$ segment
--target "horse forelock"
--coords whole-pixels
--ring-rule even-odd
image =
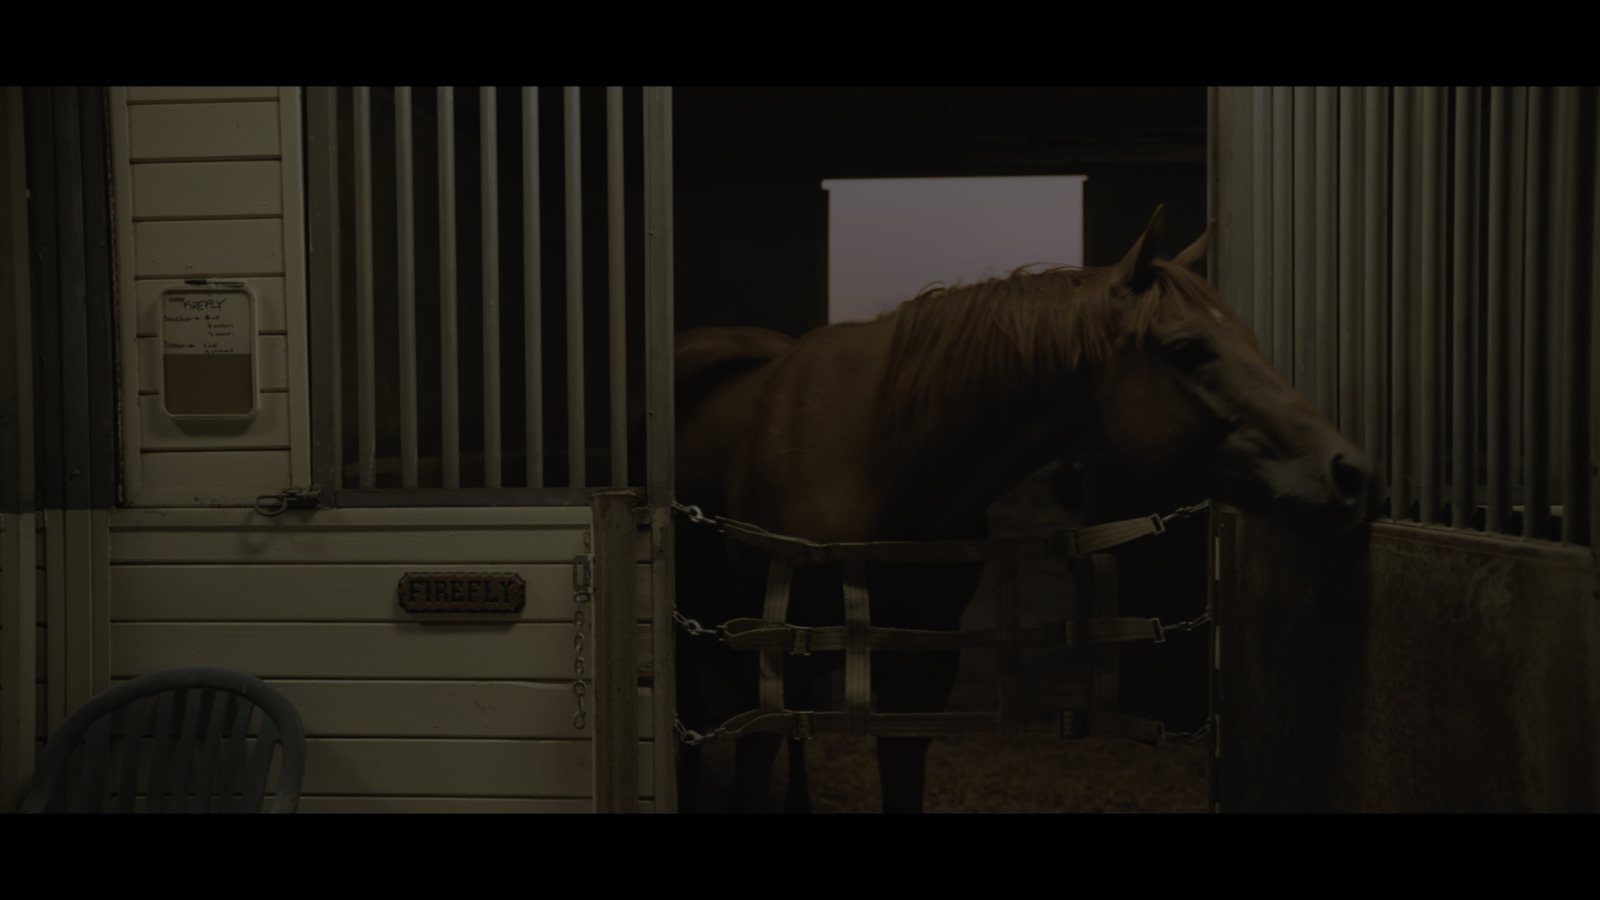
[[[989,407],[1062,385],[1069,379],[1102,370],[1121,341],[1145,339],[1157,325],[1174,317],[1198,314],[1234,318],[1202,278],[1166,261],[1157,261],[1158,277],[1148,290],[1131,295],[1102,277],[1108,270],[1058,266],[1032,272],[1026,265],[1007,276],[964,285],[930,287],[879,319],[893,322],[887,374],[881,387],[882,423],[893,429],[930,408],[958,413],[976,404]]]

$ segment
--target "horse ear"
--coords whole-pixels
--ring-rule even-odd
[[[1199,238],[1174,258],[1173,263],[1198,272],[1205,261],[1211,233],[1216,221],[1212,220]]]
[[[1116,281],[1126,285],[1135,293],[1144,291],[1152,284],[1156,273],[1154,262],[1164,227],[1164,206],[1158,206],[1143,233],[1127,254],[1116,266]]]

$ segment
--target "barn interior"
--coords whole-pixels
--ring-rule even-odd
[[[811,88],[682,87],[674,89],[677,330],[716,325],[753,325],[797,335],[828,322],[828,208],[823,179],[1086,175],[1083,191],[1083,263],[1092,267],[1120,260],[1159,204],[1165,206],[1170,255],[1202,233],[1206,225],[1206,95],[1201,87]],[[1119,741],[975,735],[937,739],[929,755],[928,811],[994,812],[1099,811],[1202,812],[1209,809],[1205,742],[1161,748]],[[1163,646],[1124,646],[1120,709],[1181,731],[1205,720],[1207,702],[1204,647],[1179,635]],[[1162,546],[1120,548],[1124,613],[1190,619],[1205,603],[1204,523],[1175,529]],[[816,812],[878,811],[876,762],[871,738],[825,735],[805,750]],[[1039,534],[1081,522],[1081,491],[1070,468],[1033,477],[991,509],[991,535]],[[1088,655],[1066,648],[1025,653],[1026,704],[1033,711],[1084,706]],[[1023,562],[1023,623],[1053,621],[1075,614],[1071,574],[1062,560],[1037,556]],[[952,710],[993,709],[996,672],[993,654],[965,650]],[[724,802],[732,747],[713,745],[705,758],[725,779],[707,778],[707,809]],[[963,628],[992,627],[995,586],[985,579]],[[788,775],[781,763],[775,770],[774,798],[780,797]]]

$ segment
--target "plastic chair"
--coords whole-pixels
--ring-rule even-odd
[[[59,794],[76,795],[73,812],[100,812],[107,808],[107,777],[116,771],[115,812],[136,812],[136,799],[144,797],[143,812],[260,812],[275,751],[281,747],[281,760],[271,813],[293,813],[297,808],[305,761],[305,733],[297,711],[285,697],[255,676],[218,668],[194,667],[154,672],[117,685],[88,701],[70,716],[51,739],[19,810],[24,813],[47,813]],[[83,746],[81,789],[71,791],[67,763],[79,746]],[[262,711],[253,753],[246,757],[246,737],[256,707]],[[113,745],[121,745],[120,765],[113,769]],[[113,740],[113,719],[120,719],[119,740]],[[151,706],[154,710],[154,730],[147,727]],[[149,766],[141,764],[145,745],[148,749]],[[127,740],[128,735],[144,736],[144,740]]]

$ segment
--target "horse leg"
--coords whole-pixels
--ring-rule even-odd
[[[784,810],[785,814],[809,814],[813,811],[805,767],[804,754],[805,741],[792,739],[787,742],[789,778],[785,797]]]
[[[737,740],[735,751],[735,813],[767,813],[770,809],[771,772],[783,739],[780,735],[760,733],[748,735]]]
[[[873,657],[874,682],[881,712],[936,712],[944,708],[955,682],[959,665],[959,650],[926,653],[880,654]],[[880,737],[876,743],[884,813],[919,813],[923,811],[926,763],[931,737]]]

